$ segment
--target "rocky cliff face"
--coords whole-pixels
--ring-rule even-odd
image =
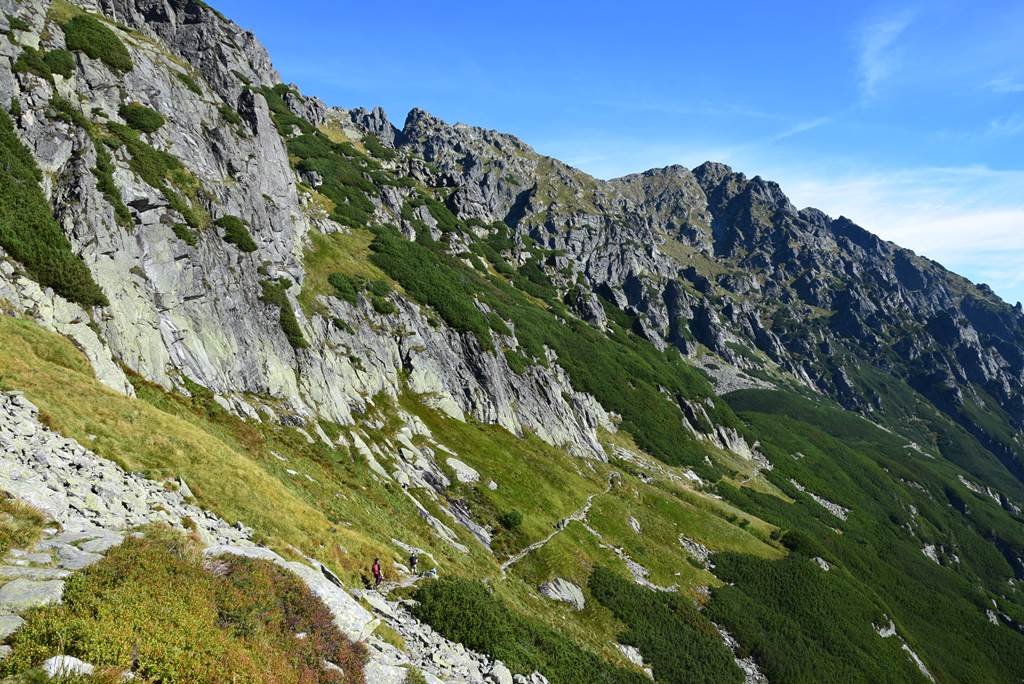
[[[401,301],[396,312],[386,315],[332,301],[330,316],[352,321],[342,330],[324,316],[302,317],[302,331],[309,341],[307,349],[293,349],[278,323],[278,310],[264,301],[261,281],[278,278],[294,284],[289,296],[293,301],[304,280],[303,254],[311,229],[331,233],[343,228],[311,211],[259,88],[280,82],[266,53],[253,37],[200,2],[85,2],[75,7],[102,13],[123,28],[114,28],[130,53],[133,67],[124,74],[78,51],[70,78],[15,72],[12,68],[24,45],[38,44],[44,51],[64,48],[64,36],[53,20],[56,4],[5,2],[2,11],[25,20],[31,28],[0,37],[0,52],[9,58],[0,65],[0,105],[19,104],[18,131],[45,172],[47,192],[62,225],[111,303],[93,314],[94,327],[80,326],[74,337],[94,358],[104,380],[118,391],[131,391],[117,363],[168,388],[185,389],[185,380],[213,389],[225,405],[250,418],[307,422],[317,417],[346,425],[379,392],[397,396],[405,376],[412,391],[435,394],[439,405],[453,415],[471,415],[518,432],[526,428],[557,444],[567,444],[581,453],[598,453],[594,429],[606,418],[595,402],[575,393],[558,371],[532,371],[524,381],[510,374],[502,357],[486,353],[450,330],[434,328],[416,307]],[[145,139],[150,147],[174,156],[202,190],[192,203],[211,220],[230,215],[243,219],[257,246],[245,253],[224,242],[216,225],[200,230],[192,245],[174,230],[188,221],[163,189],[148,182],[126,148],[115,149],[113,176],[131,216],[130,226],[120,225],[92,170],[97,164],[95,129],[121,122],[120,109],[128,100],[168,114],[165,125]],[[12,267],[4,285],[13,304],[66,333],[68,320],[87,321],[90,314],[70,303],[36,295],[27,279],[16,280]],[[288,102],[306,118],[321,124],[326,114],[322,104],[292,94]],[[72,103],[78,122],[53,116],[55,97]],[[379,112],[357,119],[367,127],[384,120]],[[71,307],[62,324],[53,311]]]

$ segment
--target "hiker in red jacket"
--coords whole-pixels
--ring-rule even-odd
[[[375,558],[374,562],[372,566],[372,571],[375,581],[375,588],[381,584],[383,580],[383,576],[379,558]]]

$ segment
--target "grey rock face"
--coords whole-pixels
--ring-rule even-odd
[[[577,611],[582,611],[585,607],[585,598],[581,589],[576,585],[560,577],[557,577],[552,580],[540,586],[539,590],[541,594],[551,599],[569,604]]]

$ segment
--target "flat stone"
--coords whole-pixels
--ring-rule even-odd
[[[91,675],[96,667],[79,659],[74,657],[63,655],[50,658],[43,663],[42,668],[50,678],[59,677]]]
[[[66,545],[58,548],[58,562],[61,567],[68,570],[80,570],[85,568],[102,559],[101,555],[84,551],[70,545]]]
[[[11,581],[0,587],[0,611],[13,612],[22,612],[28,609],[61,602],[65,582],[58,580],[38,581],[19,578]]]
[[[455,473],[456,478],[459,482],[466,483],[473,483],[479,481],[480,477],[479,473],[469,465],[460,460],[453,457],[449,457],[445,460]]]
[[[4,640],[20,628],[24,624],[24,620],[19,616],[11,614],[0,615],[0,640]]]
[[[22,578],[36,580],[42,580],[63,579],[70,575],[70,571],[57,568],[45,568],[25,566],[4,566],[0,568],[0,578],[10,578],[8,579]]]
[[[51,554],[38,552],[29,552],[18,549],[11,549],[7,556],[8,561],[18,565],[32,564],[47,565],[53,562],[53,558]]]
[[[102,554],[112,548],[121,544],[124,538],[122,534],[106,534],[78,545],[78,548],[89,553]]]

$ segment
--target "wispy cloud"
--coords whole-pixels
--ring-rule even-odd
[[[822,116],[816,118],[800,122],[784,130],[765,139],[764,143],[768,144],[780,141],[820,127],[831,122],[832,118],[828,116]]]
[[[1013,137],[1024,133],[1024,116],[1017,114],[1010,114],[1010,115],[999,117],[990,121],[986,131],[987,135],[998,137]]]
[[[1020,93],[1024,92],[1024,81],[1017,80],[1006,77],[1000,77],[987,82],[985,87],[989,90],[995,93],[1004,94]]]
[[[897,56],[895,46],[896,42],[913,21],[913,15],[909,10],[878,20],[866,26],[860,34],[860,53],[859,57],[860,85],[862,96],[869,99],[875,96],[881,83],[892,75]]]
[[[1024,198],[1019,191],[1024,185],[1024,171],[996,170],[981,166],[931,167],[859,174],[831,175],[824,172],[805,179],[782,172],[776,177],[797,204],[815,206],[834,216],[845,215],[880,236],[943,263],[947,267],[978,281],[987,282],[1008,301],[1024,300]]]

